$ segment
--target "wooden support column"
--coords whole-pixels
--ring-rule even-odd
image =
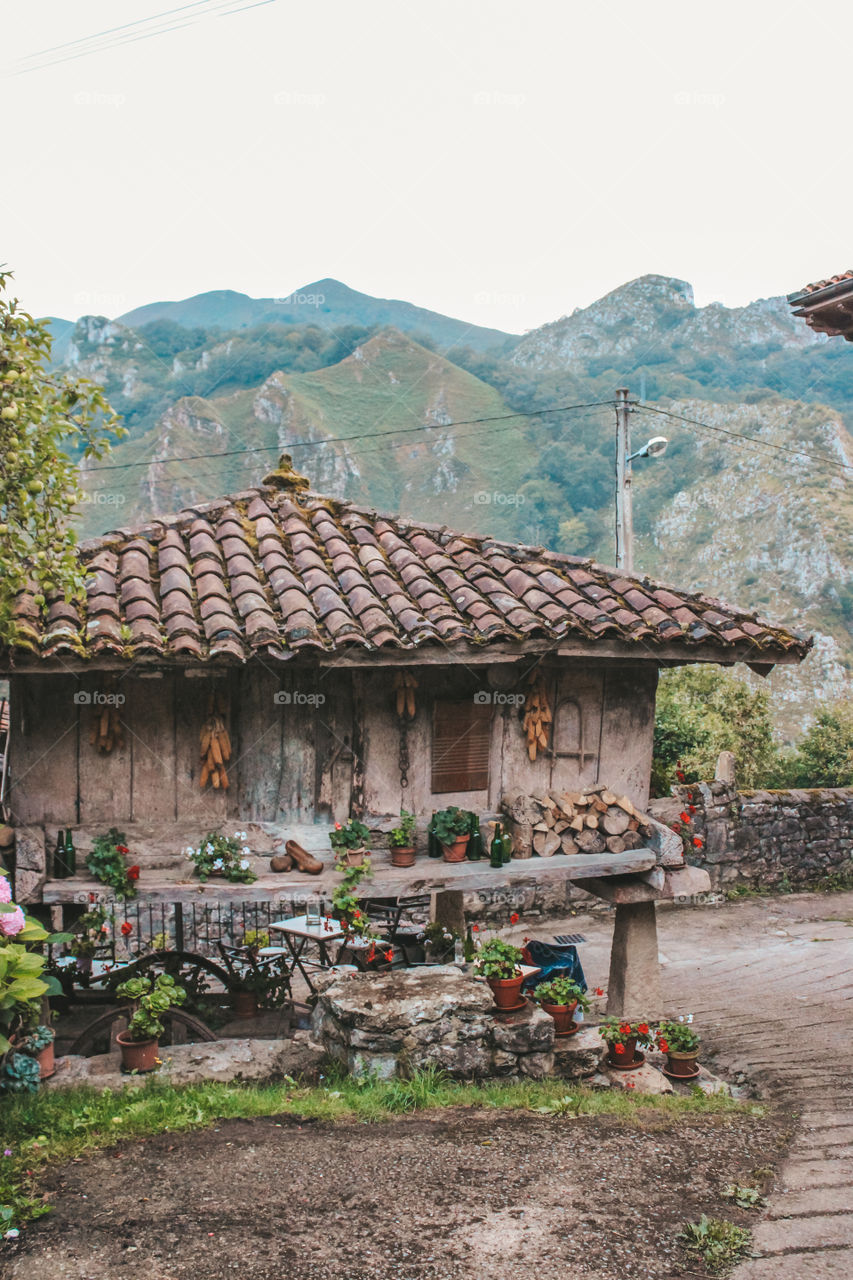
[[[466,931],[465,919],[463,906],[464,896],[462,891],[451,890],[435,892],[431,896],[431,907],[430,912],[431,920],[442,924],[446,929],[451,930],[464,938]]]
[[[634,1020],[643,1017],[655,1019],[662,1015],[662,1003],[655,908],[655,901],[616,905],[606,1011],[608,1015]]]

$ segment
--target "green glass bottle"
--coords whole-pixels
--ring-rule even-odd
[[[479,819],[477,815],[473,812],[468,816],[470,817],[469,828],[470,836],[467,851],[467,856],[469,860],[480,860],[483,855],[483,845]]]
[[[464,947],[464,959],[466,963],[470,963],[474,961],[476,953],[473,939],[472,926],[468,923]]]
[[[57,836],[57,840],[53,856],[53,861],[52,874],[54,879],[67,878],[68,873],[65,861],[64,851],[65,845],[65,831],[60,829]]]
[[[64,850],[64,859],[66,867],[66,876],[73,877],[76,873],[76,851],[73,842],[71,828],[67,829]]]
[[[508,831],[504,830],[501,837],[504,864],[508,863],[512,860],[513,844],[512,838]]]
[[[490,845],[490,866],[494,868],[500,868],[504,865],[503,850],[503,844],[501,836],[501,825],[496,822],[494,835]]]
[[[435,831],[435,811],[433,811],[431,820],[428,829],[428,856],[432,858],[438,858],[442,857],[442,851],[441,846]]]

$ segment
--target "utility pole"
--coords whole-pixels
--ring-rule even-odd
[[[629,392],[627,388],[620,388],[615,391],[617,424],[616,439],[617,456],[616,461],[616,567],[628,574],[633,573],[633,526],[631,481],[632,477],[629,422]]]

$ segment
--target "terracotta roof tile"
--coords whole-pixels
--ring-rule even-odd
[[[220,657],[244,661],[258,651],[279,659],[310,648],[330,651],[347,646],[412,648],[432,644],[519,642],[534,636],[578,642],[593,649],[598,638],[624,641],[625,651],[653,657],[659,645],[682,651],[686,660],[712,645],[716,651],[748,646],[752,660],[770,663],[787,652],[802,658],[812,642],[711,598],[683,592],[572,557],[488,538],[469,536],[412,520],[376,514],[351,504],[272,483],[82,545],[80,551],[87,577],[87,601],[82,605],[54,598],[40,611],[31,592],[23,592],[16,603],[22,645],[47,657],[61,649],[75,658],[156,653],[186,661]]]

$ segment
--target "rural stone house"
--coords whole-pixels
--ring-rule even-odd
[[[813,283],[787,296],[794,315],[803,319],[808,326],[816,332],[830,336],[842,336],[848,341],[853,341],[853,269]]]
[[[484,813],[498,811],[503,796],[604,782],[643,807],[648,796],[656,683],[659,667],[690,662],[746,662],[756,671],[803,659],[811,642],[719,602],[544,550],[458,533],[313,494],[284,459],[259,487],[82,544],[89,594],[83,606],[54,600],[43,615],[30,596],[19,599],[20,644],[2,662],[11,679],[11,807],[19,838],[19,898],[40,900],[58,827],[90,834],[114,825],[135,834],[135,853],[166,831],[176,850],[225,822],[312,826],[356,814],[377,822],[405,806],[422,819],[448,803]],[[531,679],[541,681],[553,718],[533,753],[521,719]],[[219,717],[230,735],[234,752],[220,774],[200,758],[200,734],[211,717]]]

